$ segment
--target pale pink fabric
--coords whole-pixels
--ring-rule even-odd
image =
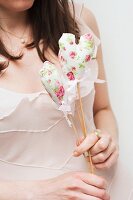
[[[0,180],[34,180],[51,178],[70,171],[84,171],[88,172],[88,165],[83,156],[77,158],[73,157],[72,153],[76,145],[76,137],[72,129],[68,125],[62,113],[56,109],[56,106],[45,90],[37,93],[26,94],[13,92],[3,88],[0,88]],[[132,190],[132,183],[130,175],[125,173],[125,169],[123,169],[122,165],[118,164],[116,175],[114,179],[115,167],[105,172],[98,171],[95,173],[102,175],[107,178],[109,185],[109,189],[111,193],[111,199],[116,200],[129,200],[133,199]],[[87,97],[83,98],[83,102],[87,124],[88,133],[95,128],[93,117],[93,105],[95,93],[95,90],[93,90]],[[82,35],[83,34],[91,31],[95,38],[95,41],[98,45],[99,40],[85,23],[81,20],[80,15],[82,9],[82,5],[76,5],[76,15]],[[81,130],[75,116],[75,123],[78,129],[79,136],[81,134]],[[93,61],[92,65],[97,66],[97,62]],[[125,182],[127,183],[125,187]]]

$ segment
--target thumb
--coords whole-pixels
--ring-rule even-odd
[[[88,135],[79,146],[75,149],[74,154],[74,156],[79,156],[87,151],[91,148],[97,143],[98,139],[98,137],[94,134],[92,133]]]
[[[85,137],[83,136],[81,137],[76,140],[76,145],[78,146],[84,141]]]

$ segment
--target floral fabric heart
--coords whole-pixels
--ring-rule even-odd
[[[59,59],[61,63],[63,72],[68,78],[70,80],[78,79],[78,80],[82,78],[89,63],[92,58],[93,60],[96,56],[96,45],[95,45],[93,36],[90,34],[86,34],[80,37],[79,44],[76,44],[74,35],[69,33],[64,33],[60,39],[59,42],[60,51],[59,52]]]
[[[64,83],[63,85],[63,80],[59,74],[59,73],[55,65],[48,61],[47,61],[45,62],[44,63],[43,67],[40,71],[40,74],[43,85],[44,83],[45,88],[53,100],[57,105],[61,105],[63,100],[64,100],[65,92]]]
[[[80,37],[79,44],[76,44],[74,35],[69,33],[64,33],[60,39],[59,42],[59,60],[61,64],[62,74],[60,74],[56,66],[48,61],[44,62],[43,68],[40,71],[41,79],[46,89],[56,104],[62,106],[60,105],[65,105],[65,106],[59,108],[62,109],[66,111],[70,110],[71,104],[76,100],[77,96],[77,85],[78,81],[80,83],[81,93],[81,97],[88,95],[90,91],[94,88],[94,84],[97,80],[98,72],[98,68],[96,60],[97,47],[93,38],[92,34],[86,34]]]
[[[75,81],[80,82],[81,94],[82,97],[86,96],[91,92],[94,87],[94,83],[97,82],[102,82],[97,79],[98,75],[98,64],[96,59],[98,46],[101,43],[97,43],[96,44],[95,39],[91,33],[88,33],[81,36],[78,44],[76,44],[75,35],[74,35],[70,33],[64,33],[60,39],[59,42],[59,48],[60,46],[59,54],[59,58],[61,65],[63,73],[68,80],[70,80],[72,85],[75,84],[72,80],[77,80]],[[71,87],[74,88],[74,86]]]

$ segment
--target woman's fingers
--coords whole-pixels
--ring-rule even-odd
[[[91,134],[85,138],[83,142],[76,148],[74,152],[74,156],[79,156],[87,151],[95,145],[98,140],[98,137],[93,133]]]
[[[108,169],[115,164],[118,158],[119,154],[117,149],[116,148],[115,152],[113,152],[110,156],[104,163],[96,164],[95,165],[96,168],[99,169]]]
[[[85,137],[83,135],[81,138],[77,139],[76,144],[78,146],[84,141]]]
[[[96,164],[104,163],[116,149],[116,147],[114,143],[111,143],[108,148],[104,151],[94,156],[92,156],[92,161],[95,165]]]
[[[84,139],[82,138],[80,139],[78,144],[76,145],[78,146],[75,150],[73,154],[75,156],[79,156],[84,153],[90,150],[90,153],[92,157],[92,161],[96,168],[101,168],[99,169],[106,168],[110,168],[114,163],[117,159],[118,155],[115,154],[118,154],[118,150],[116,142],[113,139],[110,134],[104,133],[105,134],[100,134],[100,139],[97,135],[93,133],[89,135]],[[115,155],[117,156],[114,156]]]
[[[83,172],[79,172],[78,174],[78,171],[75,175],[77,178],[88,184],[102,189],[106,189],[107,185],[107,182],[103,178],[96,175]]]
[[[108,147],[112,140],[110,135],[108,134],[101,134],[101,137],[96,144],[92,147],[90,151],[91,151],[91,155],[94,156],[101,152],[105,151]]]
[[[83,175],[81,172],[80,177],[82,181],[83,181],[81,185],[78,186],[80,187],[82,192],[88,195],[90,195],[103,200],[109,200],[109,196],[106,191],[107,184],[105,180],[102,178],[92,174],[87,174],[83,173]],[[84,181],[84,185],[83,183]]]
[[[85,184],[86,183],[81,182],[79,185],[79,188],[77,188],[82,194],[86,194],[86,196],[89,196],[87,197],[92,196],[94,197],[97,198],[104,200],[108,200],[109,199],[109,195],[107,193],[105,189],[100,189],[94,186]]]
[[[89,198],[92,200],[93,199],[105,200],[109,200],[109,196],[106,191],[107,186],[107,182],[101,177],[95,175],[82,172],[76,172],[73,177],[74,177],[74,181],[72,185],[70,183],[69,188],[69,190],[76,192],[77,191],[79,195],[79,199],[81,200],[82,198],[88,200]],[[93,197],[91,198],[89,197]]]
[[[105,199],[101,198],[93,197],[95,196],[87,195],[82,193],[78,193],[72,192],[72,195],[70,196],[74,197],[70,199],[83,200],[105,200]],[[110,198],[106,199],[107,200],[110,200]]]
[[[79,156],[84,153],[90,149],[92,157],[93,156],[94,156],[101,152],[106,150],[107,149],[109,145],[112,140],[110,135],[108,134],[101,134],[101,138],[100,139],[93,133],[92,133],[86,137],[82,142],[80,139],[80,143],[82,144],[78,145],[79,146],[75,149],[74,153],[74,156]]]

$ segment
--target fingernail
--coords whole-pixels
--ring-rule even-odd
[[[73,154],[74,156],[78,156],[78,152],[76,151],[74,151]]]

